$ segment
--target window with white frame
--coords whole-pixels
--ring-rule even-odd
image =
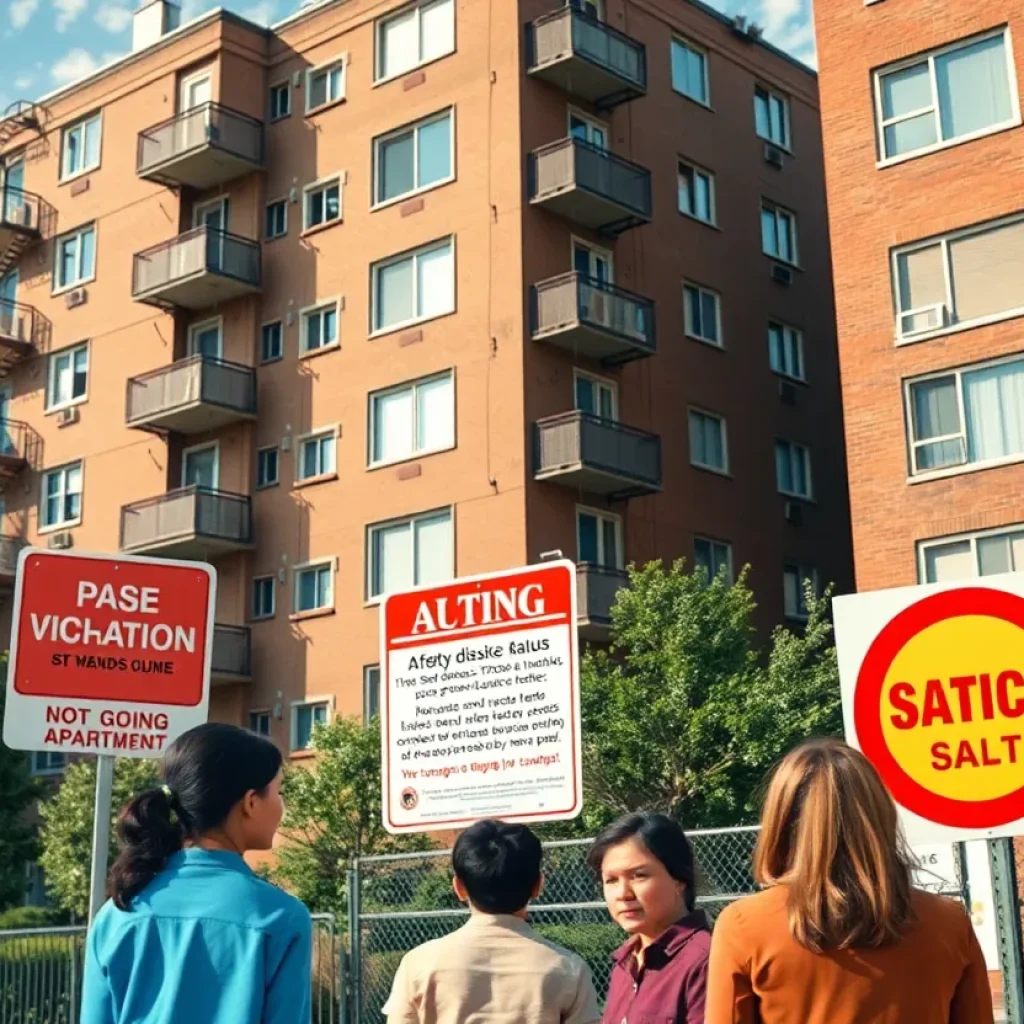
[[[304,193],[304,229],[309,229],[342,220],[342,183],[340,175],[306,186]]]
[[[727,583],[732,583],[732,553],[730,544],[723,542],[697,536],[694,541],[694,566],[705,570],[708,582],[716,579],[722,572]]]
[[[100,163],[102,127],[102,117],[98,112],[63,129],[62,138],[61,181],[97,168]]]
[[[1022,315],[1024,309],[1024,217],[1018,216],[978,225],[894,250],[892,260],[893,287],[897,314],[896,325],[897,340],[915,340],[952,326],[964,326]]]
[[[454,156],[452,125],[452,108],[374,139],[374,204],[383,204],[452,180]]]
[[[320,108],[345,98],[346,78],[346,59],[341,57],[329,63],[308,70],[306,77],[306,113],[311,113]]]
[[[372,331],[378,332],[421,321],[453,312],[455,307],[455,277],[453,240],[449,238],[414,251],[397,256],[373,265],[371,271],[373,298],[373,314]]]
[[[337,301],[304,311],[301,315],[301,337],[300,346],[301,352],[306,353],[336,345],[339,340],[338,325],[339,321]]]
[[[330,475],[336,473],[336,429],[332,429],[303,438],[299,444],[297,481],[303,481]]]
[[[1012,54],[1007,28],[983,36],[957,42],[938,50],[877,70],[874,79],[879,154],[884,161],[934,149],[1020,124],[1020,115]]]
[[[249,712],[249,731],[262,737],[269,738],[271,734],[271,712],[267,710]]]
[[[686,335],[719,347],[723,344],[722,339],[720,297],[715,293],[697,285],[687,283],[683,285],[684,305],[684,325]]]
[[[796,565],[786,565],[783,571],[784,597],[784,613],[786,618],[803,621],[809,617],[809,610],[807,602],[807,593],[808,587],[815,596],[818,592],[817,573],[814,568]]]
[[[574,389],[575,407],[578,411],[607,420],[617,421],[618,417],[617,398],[617,387],[615,382],[584,373],[580,371],[575,371]]]
[[[944,582],[1011,572],[1024,571],[1024,525],[920,542],[919,580],[926,583]]]
[[[691,462],[694,466],[724,473],[728,471],[728,461],[726,427],[725,419],[713,413],[690,409],[689,418],[690,450]]]
[[[271,86],[269,98],[269,113],[270,121],[278,121],[291,115],[291,91],[289,82],[283,82]]]
[[[55,290],[69,289],[91,281],[95,276],[96,238],[95,225],[89,224],[59,237],[56,241],[55,250],[54,282]]]
[[[767,201],[762,201],[761,210],[762,243],[763,253],[782,262],[797,265],[796,219],[795,214]]]
[[[299,751],[309,749],[312,744],[313,734],[316,727],[328,724],[330,716],[330,702],[326,700],[321,700],[292,704],[292,740],[291,749]]]
[[[253,578],[252,584],[252,619],[257,620],[268,619],[274,617],[276,609],[276,578],[270,575]]]
[[[363,714],[364,722],[368,722],[380,713],[380,668],[378,664],[363,666]]]
[[[333,608],[334,601],[333,592],[334,570],[332,561],[296,568],[295,576],[294,612],[301,613]]]
[[[455,393],[453,372],[449,372],[369,394],[370,448],[370,465],[385,464],[452,448],[455,443]]]
[[[260,359],[261,363],[268,363],[283,358],[283,326],[280,320],[261,325],[261,336]]]
[[[795,328],[777,322],[769,321],[768,326],[769,356],[771,369],[778,374],[800,381],[805,381],[803,342],[802,332]]]
[[[581,563],[586,563],[612,569],[621,570],[624,564],[621,520],[618,516],[597,510],[585,508],[577,508],[577,560]]]
[[[455,0],[429,0],[406,7],[378,21],[376,27],[375,80],[379,81],[395,77],[455,51]]]
[[[810,451],[806,446],[785,440],[775,440],[775,451],[777,486],[778,491],[786,496],[808,499],[812,497],[811,457]]]
[[[716,219],[715,210],[715,183],[713,174],[682,161],[678,162],[678,186],[677,191],[679,211],[685,215],[709,224],[714,224]]]
[[[414,586],[447,581],[454,577],[454,538],[452,513],[450,508],[399,520],[376,524],[368,528],[368,597],[372,599]]]
[[[754,97],[755,129],[758,136],[784,149],[790,149],[790,114],[788,98],[770,89],[760,86],[755,86]]]
[[[277,446],[260,448],[257,452],[257,488],[263,488],[271,487],[279,483],[279,452]]]
[[[671,74],[672,86],[675,91],[704,105],[709,105],[708,57],[706,52],[690,42],[675,37],[671,42]]]
[[[83,344],[51,354],[48,358],[46,401],[46,410],[55,410],[84,401],[87,395],[89,354],[88,344]]]
[[[267,204],[265,220],[265,239],[269,241],[287,235],[287,200],[278,200]]]
[[[40,516],[42,528],[48,528],[75,525],[80,521],[82,512],[82,461],[77,461],[43,473]]]
[[[907,419],[910,428],[911,474],[917,474],[973,465],[1018,459],[1024,456],[1024,358],[1016,358],[978,365],[908,381],[906,385]]]
[[[66,756],[63,752],[49,751],[37,751],[32,753],[31,766],[31,774],[37,776],[55,775],[63,772],[66,765]]]

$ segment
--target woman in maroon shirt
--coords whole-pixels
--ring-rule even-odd
[[[626,816],[605,829],[596,839],[587,860],[601,880],[610,915],[631,938],[616,952],[602,1024],[703,1024],[710,932],[705,912],[695,909],[695,872],[692,848],[679,825],[664,815],[646,812]]]

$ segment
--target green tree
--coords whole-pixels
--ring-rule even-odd
[[[88,914],[92,837],[95,812],[96,758],[89,759],[69,764],[58,790],[39,806],[43,824],[40,835],[42,850],[40,860],[51,896],[64,909],[83,918]],[[158,767],[155,761],[121,758],[115,762],[111,823],[110,862],[117,854],[114,825],[121,808],[136,794],[158,784]]]

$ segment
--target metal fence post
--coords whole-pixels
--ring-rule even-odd
[[[352,861],[352,869],[347,872],[349,948],[348,968],[351,988],[349,1003],[350,1016],[348,1024],[359,1024],[361,1011],[361,975],[362,971],[361,948],[360,900],[361,902],[359,859]]]
[[[1024,1024],[1024,957],[1022,951],[1021,901],[1018,889],[1013,839],[992,840],[988,843],[992,877],[998,942],[1004,994],[1005,1018],[1007,1024]]]

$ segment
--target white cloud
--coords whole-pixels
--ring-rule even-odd
[[[58,33],[63,33],[75,22],[88,5],[88,0],[53,0],[53,6],[57,13],[55,28]]]
[[[276,4],[275,0],[262,0],[251,6],[240,11],[240,15],[247,20],[265,27],[269,25],[273,19],[276,12]]]
[[[94,19],[97,24],[108,32],[116,34],[125,30],[132,21],[132,12],[127,8],[111,3],[103,3],[96,12]]]
[[[32,75],[22,75],[14,79],[14,88],[20,92],[28,89],[32,86],[34,79]]]
[[[86,50],[82,48],[74,48],[53,64],[50,69],[50,76],[57,85],[64,85],[89,75],[100,66],[100,62]]]
[[[27,25],[38,8],[39,4],[39,0],[14,0],[10,3],[9,12],[10,20],[14,29],[18,30],[22,29]]]
[[[765,40],[790,55],[815,68],[817,64],[812,7],[811,0],[737,0],[720,0],[719,6],[729,15],[743,13],[750,22],[758,24],[763,30]]]
[[[182,0],[181,6],[181,25],[190,21],[209,10],[214,6],[215,0]]]

